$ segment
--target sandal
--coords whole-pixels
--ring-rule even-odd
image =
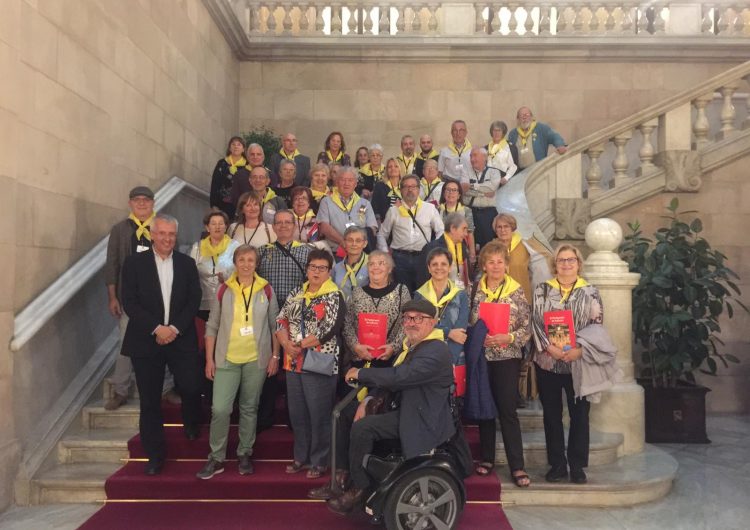
[[[477,475],[481,476],[485,476],[489,475],[494,468],[494,464],[487,462],[481,462],[476,466],[475,471]]]
[[[305,465],[299,462],[295,461],[293,463],[286,466],[285,471],[288,474],[294,474],[298,473],[304,469]]]
[[[326,472],[326,468],[321,466],[313,466],[306,472],[306,479],[317,479],[321,477]]]
[[[528,488],[531,484],[529,475],[523,470],[517,470],[511,473],[512,480],[517,487],[522,488]]]

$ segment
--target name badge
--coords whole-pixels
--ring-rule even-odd
[[[529,151],[529,147],[522,147],[520,151],[520,153],[527,153]]]
[[[251,326],[245,326],[240,328],[240,336],[245,337],[253,334],[253,327]]]
[[[142,245],[137,245],[136,250],[137,253],[147,251],[151,248],[150,247]]]
[[[463,164],[460,163],[456,165],[456,172],[461,173],[463,172]]]
[[[357,226],[355,222],[350,221],[345,224],[345,227],[348,228],[353,226]]]

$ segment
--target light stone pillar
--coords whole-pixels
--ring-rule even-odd
[[[585,261],[584,275],[588,281],[597,287],[601,295],[604,307],[604,325],[618,349],[617,363],[623,373],[613,388],[603,394],[600,403],[592,405],[590,419],[592,429],[602,432],[621,433],[624,437],[623,445],[620,449],[620,456],[641,452],[645,444],[644,390],[634,380],[634,364],[632,358],[632,291],[639,281],[641,275],[629,272],[628,264],[620,258],[616,252],[622,240],[622,228],[612,219],[600,218],[589,224],[585,232],[586,243],[593,251]]]

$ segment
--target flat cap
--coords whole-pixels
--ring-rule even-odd
[[[132,199],[136,197],[142,196],[146,197],[150,199],[154,199],[154,193],[149,187],[143,186],[136,186],[131,190],[129,194],[129,198]]]
[[[402,305],[401,309],[401,313],[404,313],[408,311],[412,311],[422,313],[434,319],[437,315],[437,308],[430,302],[426,300],[422,299],[417,300],[413,299]]]

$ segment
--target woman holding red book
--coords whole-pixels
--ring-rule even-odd
[[[572,245],[562,244],[555,250],[551,264],[554,278],[536,286],[533,299],[532,326],[535,344],[534,360],[536,367],[539,391],[543,409],[548,462],[552,466],[544,478],[549,482],[559,482],[568,478],[568,465],[570,469],[570,481],[577,484],[584,484],[588,478],[583,470],[588,464],[589,442],[589,414],[590,404],[586,397],[575,398],[572,365],[581,359],[584,350],[576,343],[560,346],[559,336],[564,335],[566,325],[568,337],[578,335],[585,327],[603,322],[603,306],[599,291],[580,276],[583,269],[583,259],[579,249]],[[565,390],[570,421],[567,455],[565,449],[564,431],[562,419],[562,394]],[[558,346],[551,339],[545,321],[551,322],[553,318],[569,322],[555,326],[553,337]]]
[[[506,273],[509,261],[509,249],[499,241],[491,241],[482,248],[479,257],[479,265],[483,273],[475,288],[471,305],[470,324],[475,324],[480,317],[488,327],[488,333],[484,342],[484,351],[492,396],[498,412],[505,450],[513,482],[523,488],[530,486],[530,479],[525,471],[520,421],[516,411],[518,378],[522,360],[522,348],[530,337],[530,308],[521,285]],[[496,424],[494,419],[479,420],[481,461],[476,470],[477,475],[486,475],[494,468],[495,456]]]

